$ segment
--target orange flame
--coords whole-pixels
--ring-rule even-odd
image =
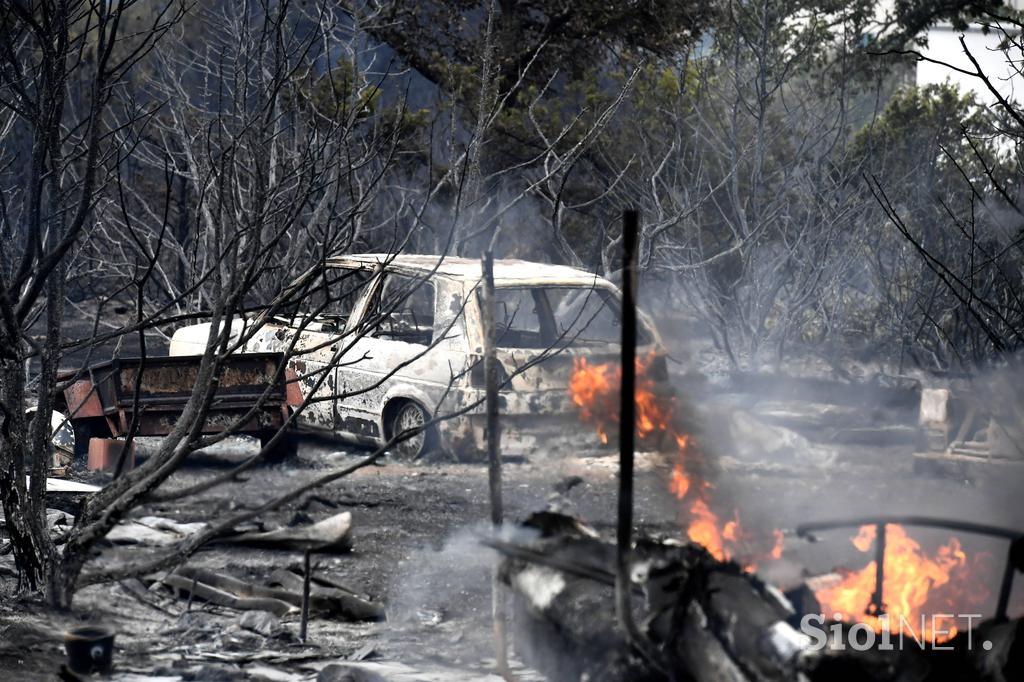
[[[989,594],[971,574],[976,574],[969,565],[968,558],[957,538],[953,537],[930,557],[899,523],[887,525],[883,585],[883,614],[871,614],[876,578],[876,562],[872,561],[859,571],[849,572],[839,584],[817,590],[815,595],[827,617],[836,616],[847,621],[863,622],[878,632],[886,629],[924,640],[942,642],[954,637],[957,631],[953,614],[960,613],[965,606],[981,604]],[[851,541],[861,553],[869,551],[876,538],[875,526],[863,526]]]
[[[778,560],[782,558],[782,554],[784,547],[785,536],[781,530],[775,529],[773,532],[774,545],[769,553],[769,558],[773,560]]]
[[[585,358],[576,358],[574,362],[574,369],[570,379],[569,389],[571,398],[578,410],[580,419],[585,422],[592,422],[596,424],[599,437],[603,444],[608,442],[606,422],[616,422],[618,418],[618,408],[617,404],[618,386],[621,381],[621,369],[612,367],[610,363],[590,365]]]
[[[691,522],[687,530],[687,535],[690,540],[702,546],[713,556],[719,560],[725,560],[729,555],[724,545],[724,540],[735,540],[736,524],[733,522],[727,523],[723,529],[719,531],[719,520],[709,508],[703,499],[697,498],[690,507]]]
[[[669,489],[677,498],[681,499],[685,497],[689,489],[689,480],[684,472],[681,464],[677,463],[674,467],[669,484]]]
[[[883,593],[885,614],[868,614],[875,587],[875,562],[845,575],[839,584],[817,590],[815,594],[826,616],[840,614],[842,619],[864,622],[880,633],[887,623],[908,635],[940,642],[956,635],[953,618],[942,618],[942,614],[962,613],[964,608],[978,609],[988,597],[988,592],[968,577],[980,573],[978,566],[971,567],[958,539],[953,538],[929,557],[900,525],[891,524],[887,528]],[[692,438],[675,427],[673,401],[659,398],[645,370],[651,361],[637,359],[637,434],[642,439],[655,434],[667,434],[674,439],[678,454],[668,482],[669,491],[679,500],[689,500],[686,536],[721,561],[744,556],[746,571],[757,570],[750,557],[777,559],[782,557],[784,534],[774,529],[771,549],[763,552],[763,539],[744,530],[737,512],[723,525],[709,503],[714,489],[710,482],[695,480],[687,469]],[[582,421],[594,424],[602,441],[607,444],[611,427],[617,428],[621,369],[611,363],[591,364],[584,358],[577,358],[570,381],[570,394]],[[860,552],[870,552],[876,538],[875,526],[863,526],[851,541]],[[975,558],[975,564],[988,558],[983,553]]]
[[[714,488],[708,481],[695,481],[687,471],[688,451],[693,441],[689,434],[678,431],[674,421],[675,405],[671,398],[659,397],[655,390],[655,382],[645,373],[653,358],[651,354],[645,360],[637,359],[637,375],[635,397],[637,434],[641,440],[659,434],[667,434],[675,441],[678,455],[668,482],[670,492],[678,499],[692,499],[688,508],[689,522],[686,534],[691,541],[701,545],[718,560],[725,561],[741,554],[747,556],[758,555],[758,539],[745,532],[741,526],[738,512],[723,525],[711,507],[710,498]],[[575,358],[569,385],[570,395],[582,422],[593,423],[602,442],[607,444],[613,426],[618,427],[621,368],[613,363],[591,364],[584,358]],[[768,556],[776,558],[781,557],[781,533],[776,531],[775,544]],[[755,563],[745,567],[752,571],[756,569]]]

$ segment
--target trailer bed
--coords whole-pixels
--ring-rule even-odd
[[[129,434],[133,420],[137,422],[135,436],[163,436],[171,432],[178,422],[188,401],[198,376],[200,356],[157,356],[142,358],[117,358],[90,366],[81,371],[61,372],[59,380],[72,382],[63,392],[65,412],[75,428],[77,453],[87,452],[89,439],[95,437],[122,438]],[[234,432],[264,437],[280,429],[288,418],[290,408],[302,401],[291,370],[277,373],[284,356],[280,353],[233,354],[221,362],[217,389],[203,423],[202,433],[218,433],[234,426]]]

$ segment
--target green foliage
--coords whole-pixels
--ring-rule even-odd
[[[941,84],[903,89],[892,98],[876,121],[857,132],[851,143],[848,162],[862,168],[862,173],[876,178],[907,214],[907,218],[922,225],[945,224],[949,210],[969,210],[973,196],[971,188],[984,194],[990,189],[989,172],[998,182],[1005,183],[1014,172],[1007,162],[1007,153],[1000,149],[993,134],[996,122],[991,110],[978,104],[971,93],[962,93],[953,85]]]
[[[310,83],[302,83],[298,89],[298,96],[309,105],[317,115],[330,121],[339,122],[347,120],[353,115],[358,121],[372,116],[377,106],[381,93],[379,89],[369,86],[361,76],[357,74],[351,60],[339,57],[334,68],[319,75]]]
[[[1010,152],[1012,139],[991,109],[980,105],[970,93],[962,93],[950,84],[904,89],[890,100],[876,122],[858,132],[851,144],[851,160],[861,164],[865,177],[874,184],[888,210],[868,227],[875,232],[871,257],[877,268],[877,287],[888,310],[901,316],[915,347],[930,354],[929,365],[969,364],[987,361],[1002,342],[992,340],[1004,335],[1008,347],[1016,342],[1007,322],[1021,318],[1016,304],[1024,253],[1013,247],[1012,224],[1019,224],[996,187],[1014,187],[1016,175]]]
[[[535,66],[527,77],[535,84],[542,84],[557,69],[576,80],[596,65],[606,63],[609,53],[627,51],[654,56],[673,55],[700,36],[711,22],[716,5],[695,0],[657,0],[639,3],[612,3],[595,0],[523,0],[515,2],[504,0],[495,2],[494,40],[497,47],[497,69],[499,80],[506,86],[516,81],[528,62],[536,57]],[[396,0],[388,5],[387,19],[368,28],[376,37],[394,48],[405,61],[453,95],[460,90],[459,67],[479,68],[490,0]]]
[[[894,95],[876,121],[860,130],[852,141],[853,148],[859,157],[879,159],[882,165],[896,173],[919,167],[924,163],[935,166],[943,165],[944,149],[954,153],[968,151],[969,146],[962,133],[964,129],[978,132],[991,130],[992,121],[988,110],[978,105],[972,93],[961,93],[955,86],[947,84],[905,88]]]
[[[922,43],[922,31],[940,21],[948,21],[956,31],[964,31],[972,19],[986,13],[997,13],[1004,10],[1005,4],[1002,0],[898,0],[895,4],[895,16],[901,30],[894,37],[904,40],[914,40]]]

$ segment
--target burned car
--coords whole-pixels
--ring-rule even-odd
[[[325,431],[367,445],[379,445],[399,433],[435,420],[428,428],[395,446],[403,455],[418,456],[436,447],[462,455],[482,450],[485,437],[481,264],[477,260],[426,255],[363,254],[330,259],[324,268],[302,277],[284,293],[293,300],[256,319],[235,320],[232,330],[241,352],[285,352],[306,402],[297,419],[301,428]],[[618,362],[620,350],[620,291],[608,280],[571,267],[513,260],[494,261],[496,354],[499,362],[500,402],[504,453],[531,452],[540,444],[555,452],[551,438],[597,439],[589,429],[565,428],[576,421],[568,387],[575,361]],[[638,327],[638,354],[646,359],[647,376],[667,384],[665,357],[659,335],[650,320],[641,313]],[[171,355],[201,354],[210,332],[209,323],[181,328],[172,337]]]

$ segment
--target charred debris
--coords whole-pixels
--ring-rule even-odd
[[[480,534],[479,545],[498,552],[491,585],[494,669],[507,679],[538,674],[551,681],[600,680],[773,681],[880,680],[898,682],[978,679],[1009,682],[1024,674],[1024,621],[1007,618],[1016,573],[1024,569],[1024,543],[1018,530],[926,517],[877,517],[805,524],[764,539],[741,527],[738,512],[730,518],[719,493],[723,467],[702,448],[702,430],[650,378],[650,358],[637,353],[635,250],[638,214],[625,213],[620,362],[603,364],[576,358],[568,387],[583,421],[594,426],[602,441],[619,443],[615,539],[604,537],[577,517],[549,510],[531,514],[514,532],[503,524],[501,441],[503,417],[493,331],[493,263],[485,256],[483,302],[486,435],[491,533]],[[184,612],[209,608],[239,613],[237,627],[226,638],[234,652],[217,653],[200,648],[191,655],[232,665],[271,664],[282,666],[328,654],[306,647],[309,622],[380,623],[395,615],[340,575],[316,567],[318,557],[342,556],[351,549],[352,514],[336,513],[316,522],[300,512],[283,524],[267,525],[255,518],[230,526],[145,515],[124,520],[107,534],[93,571],[114,575],[136,550],[168,552],[170,570],[148,572],[121,582],[122,588],[151,608]],[[187,355],[138,363],[119,361],[93,366],[87,378],[70,382],[67,397],[76,404],[76,450],[95,468],[118,474],[135,466],[132,437],[168,434],[196,366]],[[894,648],[883,637],[886,615],[916,617],[928,600],[895,604],[904,590],[928,592],[933,584],[962,579],[959,543],[933,560],[922,555],[905,534],[907,526],[994,537],[1005,544],[1005,560],[991,591],[996,595],[996,614],[965,629],[894,630],[887,633],[913,645]],[[211,431],[242,418],[242,431],[261,438],[261,455],[274,444],[294,402],[294,377],[279,370],[275,353],[240,355],[223,370],[219,397],[206,418]],[[983,412],[960,392],[937,388],[921,395],[920,420],[923,437],[915,468],[959,465],[966,458],[999,459],[998,423],[1007,417]],[[779,558],[785,537],[800,543],[836,529],[860,532],[854,543],[876,560],[862,571],[805,577],[772,584],[757,575],[757,561]],[[633,516],[636,443],[668,451],[674,463],[668,489],[689,511],[685,539],[657,537],[637,528]],[[256,580],[188,561],[198,546],[269,550],[268,561],[293,557]],[[54,477],[49,488],[63,510],[51,509],[46,520],[55,546],[62,546],[87,498],[100,488]],[[68,655],[85,637],[109,644],[110,628],[91,626],[67,633]],[[361,668],[319,666],[318,679],[347,679]],[[563,496],[584,479],[571,476],[554,487]],[[56,442],[54,475],[67,473],[58,463],[69,448]],[[91,669],[80,662],[78,672],[65,670],[65,680]],[[990,438],[971,440],[980,423]],[[106,438],[93,438],[97,424],[107,428]],[[406,668],[394,678],[428,673]],[[118,666],[104,653],[103,670]],[[906,573],[909,561],[924,577]],[[807,631],[807,622],[818,624],[818,635]],[[373,656],[370,648],[350,660]]]
[[[717,560],[698,544],[638,537],[632,556],[630,581],[636,636],[644,638],[635,642],[619,624],[611,605],[615,600],[616,546],[575,518],[540,512],[522,524],[535,535],[530,542],[486,541],[504,556],[500,575],[514,595],[514,635],[524,660],[553,680],[606,679],[653,680],[815,681],[852,680],[1015,680],[1024,672],[1024,621],[1000,616],[977,623],[973,631],[960,633],[937,647],[907,638],[908,646],[850,647],[850,623],[827,623],[821,646],[814,647],[799,625],[805,615],[822,613],[809,582],[784,591],[759,579],[735,562]],[[1022,570],[1024,545],[1017,540],[1007,572]]]
[[[689,530],[690,543],[633,534],[634,429],[619,429],[618,526],[614,543],[578,519],[554,512],[535,513],[521,525],[527,540],[487,539],[483,542],[501,553],[500,578],[514,595],[513,633],[525,662],[553,680],[729,680],[738,682],[866,680],[905,681],[982,679],[1008,681],[1024,676],[1024,619],[1008,620],[1007,607],[1016,573],[1024,570],[1024,536],[1018,531],[962,522],[919,518],[878,518],[808,524],[795,529],[794,536],[813,541],[816,533],[842,528],[861,528],[861,534],[874,533],[873,589],[862,614],[853,614],[853,624],[834,618],[817,596],[832,594],[809,580],[781,586],[767,584],[756,575],[755,566],[734,562],[717,537]],[[890,532],[902,534],[904,526],[929,526],[1005,540],[1005,559],[999,583],[995,616],[964,632],[931,630],[914,633],[916,646],[902,646],[905,623],[865,626],[860,617],[875,625],[902,595],[892,594],[893,589],[919,589],[913,577],[887,583],[885,570],[902,571],[904,557],[887,545]],[[657,419],[637,396],[635,319],[629,312],[635,305],[635,239],[638,215],[628,211],[624,217],[622,368],[620,379],[619,424],[647,423]],[[677,438],[683,460],[674,473],[673,491],[683,500],[691,487],[712,491],[707,469],[687,438]],[[901,646],[874,637],[856,639],[855,629],[899,634]],[[677,415],[667,414],[662,429],[678,434]],[[815,638],[807,631],[808,615],[822,627]],[[740,531],[724,526],[720,535],[727,541]],[[965,428],[952,441],[962,441]]]

